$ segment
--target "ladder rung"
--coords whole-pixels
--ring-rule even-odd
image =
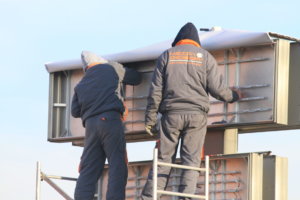
[[[199,171],[206,171],[206,169],[204,168],[200,168],[188,166],[179,165],[177,164],[167,163],[161,162],[157,162],[157,165],[163,166],[167,166],[176,168],[187,169]]]
[[[155,148],[153,154],[154,155],[153,160],[153,200],[157,200],[157,194],[163,194],[168,195],[185,197],[192,198],[208,200],[209,198],[209,156],[205,156],[205,168],[192,167],[190,166],[181,165],[170,163],[159,162],[158,159],[158,150],[159,149]],[[205,195],[199,195],[182,193],[167,191],[162,190],[158,190],[157,185],[157,176],[158,176],[157,172],[157,168],[159,165],[164,166],[174,167],[177,168],[194,170],[199,171],[205,171]]]
[[[157,190],[157,193],[168,195],[176,196],[185,197],[193,198],[202,199],[206,199],[206,196],[200,195],[187,194],[185,193],[173,192],[169,191]]]

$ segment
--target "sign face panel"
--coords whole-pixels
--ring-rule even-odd
[[[287,200],[287,158],[253,153],[248,154],[234,154],[221,156],[210,156],[210,171],[209,186],[210,194],[209,199],[213,200],[226,199],[239,200],[237,199],[257,200],[276,199]],[[132,200],[139,199],[147,179],[149,170],[152,166],[152,161],[143,161],[141,162],[137,162],[129,163],[128,168],[128,181],[126,187],[126,200]],[[166,191],[178,192],[178,189],[180,185],[181,169],[172,168]],[[99,183],[96,192],[102,199],[105,199],[108,181],[108,168],[106,167],[98,183]],[[195,194],[200,195],[204,195],[205,181],[204,173],[200,173],[197,182]],[[171,196],[162,195],[160,199],[165,200],[173,199]],[[276,190],[276,188],[280,188],[280,191]]]
[[[289,90],[288,80],[289,76],[288,72],[285,68],[289,68],[289,57],[285,58],[281,58],[283,53],[286,53],[286,47],[282,48],[278,43],[270,45],[264,45],[221,50],[210,52],[216,59],[219,65],[219,70],[222,74],[225,82],[229,87],[234,87],[240,89],[244,97],[237,102],[230,104],[219,101],[210,96],[210,110],[208,114],[208,129],[213,128],[219,128],[223,129],[233,127],[238,127],[240,131],[248,132],[247,130],[257,131],[262,130],[274,130],[284,124],[288,124],[283,120],[279,120],[279,116],[284,116],[288,110],[288,101],[284,101],[285,90]],[[50,73],[49,122],[48,137],[49,141],[71,141],[82,140],[84,136],[84,130],[81,119],[72,118],[70,110],[74,88],[84,75],[81,69]],[[131,63],[125,63],[126,66],[138,70],[142,75],[142,83],[137,86],[124,85],[125,96],[124,96],[125,104],[129,110],[129,114],[124,124],[127,141],[131,141],[154,140],[145,134],[144,125],[144,115],[147,103],[147,98],[155,64],[154,60]],[[278,63],[287,63],[287,66],[279,66]]]
[[[274,47],[268,46],[253,47],[240,49],[211,52],[218,62],[220,72],[222,73],[228,86],[240,88],[246,96],[236,103],[230,104],[222,102],[210,97],[211,106],[208,115],[208,125],[212,126],[216,124],[251,124],[270,121],[273,121],[274,90],[275,58]],[[144,70],[143,75],[143,83],[137,86],[126,86],[126,95],[125,99],[126,104],[129,109],[130,116],[125,124],[126,124],[126,131],[142,131],[144,128],[144,115],[147,102],[147,97],[151,80],[153,68],[155,67],[154,62],[152,66],[148,66],[148,70]],[[146,67],[144,66],[150,63],[140,63],[139,67]]]

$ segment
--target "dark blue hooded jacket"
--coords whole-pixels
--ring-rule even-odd
[[[125,84],[136,85],[141,82],[141,78],[139,73],[135,70],[123,67],[124,66],[120,64],[115,62],[108,62],[110,63],[100,64],[96,65],[87,70],[84,76],[74,89],[74,95],[72,101],[72,106],[71,110],[72,116],[76,118],[81,117],[84,127],[85,125],[85,120],[90,117],[106,112],[111,111],[115,111],[123,114],[125,109],[123,105],[123,99],[121,93],[121,88],[123,83]]]

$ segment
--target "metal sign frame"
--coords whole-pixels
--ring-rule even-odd
[[[228,85],[233,86],[240,89],[249,95],[232,105],[211,99],[211,111],[208,115],[208,130],[220,129],[237,128],[239,133],[279,130],[295,128],[300,128],[300,105],[293,103],[292,105],[293,98],[299,98],[294,91],[300,87],[300,82],[294,76],[292,80],[296,82],[291,84],[291,78],[300,67],[300,62],[296,59],[300,52],[300,48],[298,43],[291,45],[290,41],[279,39],[272,44],[223,50],[219,50],[211,53],[217,58],[218,63]],[[50,73],[49,108],[48,135],[48,140],[54,142],[67,142],[71,141],[75,145],[82,145],[84,137],[84,129],[81,124],[81,120],[71,117],[70,110],[71,100],[76,83],[80,80],[83,74],[82,70],[73,70]],[[147,85],[151,78],[152,71],[155,66],[155,60],[132,63],[126,63],[126,66],[134,68],[141,72],[144,78],[141,86],[125,86],[125,102],[129,109],[129,117],[124,123],[126,130],[126,138],[128,142],[151,140],[156,139],[145,134],[144,127],[144,113],[147,94],[149,86]],[[251,78],[245,77],[248,73],[255,77],[259,78],[258,83],[251,83]],[[259,69],[265,67],[268,73],[262,76]],[[210,119],[215,119],[214,121],[219,123],[212,123]],[[292,116],[298,116],[298,121]],[[290,106],[299,106],[295,109]],[[247,121],[247,117],[252,119]],[[266,80],[262,79],[266,76]]]

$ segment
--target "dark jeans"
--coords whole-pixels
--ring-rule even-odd
[[[128,175],[127,168],[126,145],[123,126],[120,118],[120,114],[116,112],[107,112],[87,119],[85,124],[86,128],[86,132],[85,143],[80,165],[80,174],[76,185],[75,194],[75,200],[91,200],[94,198],[96,183],[102,174],[106,159],[108,159],[109,169],[108,189],[106,195],[107,200],[125,200],[125,189]]]

